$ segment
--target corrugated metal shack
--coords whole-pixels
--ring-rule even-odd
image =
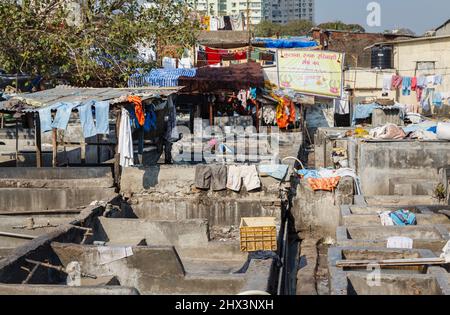
[[[36,167],[42,167],[42,148],[39,110],[53,105],[62,102],[68,103],[90,101],[109,101],[110,105],[109,109],[111,117],[115,118],[116,126],[116,131],[120,122],[121,108],[125,106],[131,106],[127,99],[130,95],[139,96],[142,100],[142,104],[149,104],[153,102],[163,102],[170,95],[178,92],[182,87],[153,87],[131,88],[83,88],[68,86],[57,86],[56,88],[33,93],[20,94],[0,103],[0,112],[12,114],[16,121],[16,160],[19,151],[18,144],[18,122],[23,116],[32,121],[35,131],[36,155]],[[57,155],[58,145],[80,146],[87,144],[83,142],[59,143],[58,141],[56,128],[52,128],[52,167],[58,166]],[[164,126],[158,124],[164,124],[165,108],[157,108],[157,127],[153,137],[164,131]],[[117,151],[117,133],[116,136],[116,143],[102,143],[98,142],[89,144],[98,146],[105,145],[115,145],[115,174],[120,174],[119,164],[118,166],[119,157]],[[139,134],[138,157],[142,163],[142,158],[144,143],[144,131]],[[71,112],[77,112],[76,107]]]

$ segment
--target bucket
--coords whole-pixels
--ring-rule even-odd
[[[450,140],[450,123],[446,123],[440,122],[437,125],[437,138],[441,140]]]

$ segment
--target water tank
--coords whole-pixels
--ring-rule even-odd
[[[375,46],[372,48],[371,57],[371,68],[388,69],[392,69],[393,67],[393,47],[391,46]]]

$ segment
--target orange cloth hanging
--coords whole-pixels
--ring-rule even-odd
[[[279,102],[276,111],[277,124],[279,128],[287,128],[287,127],[290,123],[294,123],[295,121],[296,116],[294,103],[288,98],[286,97],[282,97],[284,98],[276,98]],[[288,116],[287,110],[289,111],[289,115]]]
[[[145,121],[145,117],[143,108],[142,101],[141,97],[137,96],[128,96],[128,102],[133,103],[135,106],[135,114],[138,120],[139,125],[142,126],[143,126]]]
[[[310,186],[314,191],[318,190],[333,191],[337,186],[340,180],[339,176],[335,177],[327,178],[309,178],[307,179]]]

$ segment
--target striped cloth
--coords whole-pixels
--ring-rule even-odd
[[[134,87],[132,88],[150,86],[169,87],[173,87],[178,86],[178,78],[182,76],[190,77],[194,77],[196,74],[196,69],[153,69],[148,73],[136,73],[130,76],[128,83],[128,87]]]

